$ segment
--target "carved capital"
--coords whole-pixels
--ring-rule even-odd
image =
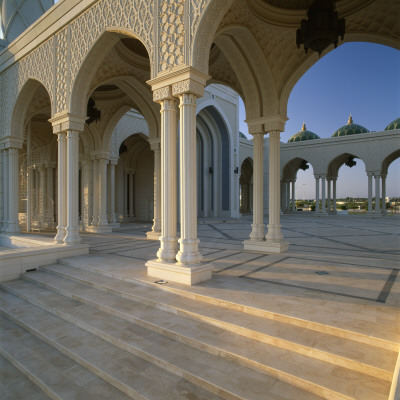
[[[150,146],[151,150],[160,150],[161,147],[160,142],[159,140],[151,140],[150,142]]]
[[[57,114],[52,118],[48,120],[53,125],[53,133],[58,134],[62,132],[71,131],[76,131],[83,132],[85,120],[82,118],[74,116],[66,112],[61,113]]]
[[[193,94],[197,96],[198,97],[202,97],[204,93],[204,85],[192,79],[187,79],[173,84],[172,87],[172,92],[173,96],[178,96],[184,94]]]
[[[153,91],[153,98],[154,102],[160,102],[167,99],[171,99],[173,98],[171,86],[167,86],[160,88]]]

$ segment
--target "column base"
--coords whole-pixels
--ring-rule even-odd
[[[244,246],[244,250],[252,252],[263,253],[282,253],[287,251],[289,246],[289,242],[274,242],[266,240],[262,241],[247,240],[243,242]]]
[[[20,233],[19,222],[10,222],[9,220],[8,225],[5,231],[7,233]]]
[[[152,240],[159,240],[160,236],[161,236],[161,232],[150,231],[146,233],[147,239]]]
[[[80,244],[81,242],[81,238],[79,234],[79,227],[75,228],[76,227],[72,228],[68,227],[66,229],[66,235],[64,239],[64,243],[67,245],[73,245]]]
[[[108,224],[106,225],[102,225],[88,226],[85,228],[85,232],[94,233],[99,233],[112,232],[113,228],[114,227]]]
[[[213,268],[211,264],[199,264],[191,266],[183,266],[177,263],[172,263],[161,261],[157,259],[146,262],[147,272],[148,276],[187,285],[193,285],[211,279],[212,275],[212,270]]]
[[[54,236],[54,241],[61,244],[64,243],[65,233],[65,226],[57,226],[57,233],[55,237]]]

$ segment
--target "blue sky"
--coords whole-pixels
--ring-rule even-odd
[[[288,106],[288,119],[285,131],[281,136],[281,141],[286,142],[294,134],[301,130],[302,122],[306,123],[307,129],[316,133],[322,138],[329,138],[336,129],[346,124],[351,112],[355,123],[365,126],[369,131],[381,131],[391,122],[400,116],[400,51],[386,46],[370,43],[345,43],[319,60],[297,83],[290,96]],[[351,169],[345,166],[340,169],[337,186],[337,197],[349,196],[354,197],[367,197],[367,180],[364,163],[359,159],[357,165]],[[315,185],[311,170],[299,171],[295,188],[299,198],[315,196]],[[387,180],[387,196],[400,196],[400,159],[396,159],[389,168]],[[243,121],[245,117],[244,106],[240,113],[240,131],[247,133],[247,126]]]

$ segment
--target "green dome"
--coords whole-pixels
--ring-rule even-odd
[[[244,133],[243,133],[239,131],[239,137],[242,138],[247,139],[247,138]]]
[[[288,141],[288,143],[293,142],[304,141],[309,140],[320,139],[320,137],[316,134],[306,129],[305,123],[303,123],[302,130],[299,132],[293,135]]]
[[[398,129],[400,129],[400,118],[397,118],[397,119],[391,122],[385,129],[385,131],[393,130]]]
[[[348,123],[337,130],[333,133],[332,137],[346,136],[351,135],[364,133],[368,133],[370,131],[369,130],[362,126],[354,123],[353,122],[351,115],[350,116],[348,122]]]

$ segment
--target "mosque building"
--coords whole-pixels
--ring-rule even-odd
[[[177,334],[172,327],[157,328],[157,333],[165,332],[165,345],[185,349],[181,368],[175,367],[175,359],[163,360],[161,343],[159,356],[150,356],[150,349],[125,346],[143,361],[134,366],[129,360],[117,380],[101,367],[116,358],[105,350],[103,359],[84,364],[93,376],[80,375],[83,383],[105,379],[112,387],[107,398],[195,399],[246,398],[244,393],[231,393],[229,375],[222,384],[209,368],[213,361],[223,371],[231,370],[246,387],[267,385],[272,399],[386,399],[396,391],[394,373],[399,345],[390,340],[370,338],[357,331],[347,335],[344,328],[325,328],[324,323],[309,325],[300,318],[290,320],[291,325],[318,332],[326,346],[313,358],[314,348],[285,339],[288,327],[271,328],[283,333],[270,357],[277,361],[289,359],[278,352],[294,350],[294,365],[306,365],[309,356],[317,377],[319,368],[330,362],[332,381],[321,377],[309,383],[299,370],[280,372],[280,367],[262,367],[264,361],[248,361],[247,356],[234,355],[235,344],[227,339],[223,351],[211,341],[223,327],[243,338],[272,344],[272,333],[260,323],[260,333],[252,335],[245,325],[234,328],[235,313],[245,310],[254,324],[268,313],[258,315],[254,308],[221,301],[218,306],[229,305],[223,325],[212,314],[213,301],[201,288],[221,284],[212,277],[213,265],[204,261],[200,246],[198,220],[236,220],[251,213],[252,221],[244,220],[251,231],[234,254],[257,253],[254,260],[267,256],[269,261],[288,251],[290,242],[282,234],[281,215],[295,212],[297,171],[312,167],[315,180],[316,216],[336,215],[336,183],[341,166],[353,166],[357,159],[364,161],[368,196],[368,214],[375,217],[385,215],[386,181],[389,165],[400,157],[400,117],[379,132],[372,132],[350,119],[325,140],[304,126],[284,144],[280,138],[286,127],[288,99],[297,81],[324,55],[346,40],[380,43],[400,50],[399,2],[387,0],[320,0],[310,1],[244,0],[58,0],[1,0],[0,83],[0,248],[22,242],[24,250],[0,259],[0,283],[18,278],[23,273],[76,256],[89,257],[89,245],[82,242],[82,237],[105,238],[128,222],[152,223],[142,243],[144,247],[157,243],[157,256],[141,260],[140,274],[162,284],[169,282],[179,285],[170,292],[180,297],[186,287],[199,284],[199,291],[186,295],[186,300],[162,306],[155,292],[140,299],[143,310],[157,303],[157,310],[173,309],[177,323],[196,311],[180,308],[201,300],[205,311],[201,321],[211,324],[210,342],[193,350],[196,339]],[[381,350],[386,363],[379,367],[373,359],[359,362],[337,352],[330,359],[331,334],[357,343],[355,353],[362,354],[361,343]],[[115,278],[113,271],[104,276],[95,256],[92,267],[100,273],[84,301],[91,305],[90,291],[100,287],[105,297],[101,312],[113,309],[105,301],[117,292],[132,300],[131,292],[122,292],[130,277],[117,287],[106,286]],[[310,29],[303,29],[322,10],[336,28],[335,39],[320,47]],[[344,367],[371,384],[336,387],[335,369]],[[148,369],[136,392],[124,378],[124,372]],[[125,329],[138,342],[147,335],[140,330],[153,326],[144,310],[136,331]],[[239,129],[239,95],[244,102],[251,141]],[[65,344],[56,349],[79,363],[82,355]],[[144,380],[161,372],[153,368],[164,368],[159,387]],[[55,312],[57,301],[43,295],[44,308]],[[2,312],[12,314],[13,300],[6,295]],[[95,334],[97,328],[89,328],[89,314],[77,324]],[[49,344],[54,339],[42,332],[37,316],[37,334]],[[109,346],[121,343],[107,334],[101,334]],[[54,232],[54,237],[33,238],[32,233]],[[122,311],[114,314],[126,322],[135,319]],[[42,389],[46,387],[32,372],[29,379]],[[46,389],[46,398],[62,398],[52,389]],[[255,390],[253,399],[261,399],[266,394]],[[207,357],[202,365],[200,351],[206,349]],[[72,304],[82,293],[68,295]],[[74,384],[79,385],[78,367],[74,373]],[[276,323],[287,324],[290,319],[278,318]],[[121,271],[129,272],[129,265],[120,264]],[[257,360],[257,344],[253,344],[253,357]],[[126,362],[121,354],[116,369]],[[13,359],[4,349],[0,357]],[[30,305],[24,312],[36,315]],[[181,326],[195,329],[186,321]],[[64,338],[72,336],[66,327]],[[118,323],[108,323],[118,331]],[[145,394],[153,389],[154,397]]]

